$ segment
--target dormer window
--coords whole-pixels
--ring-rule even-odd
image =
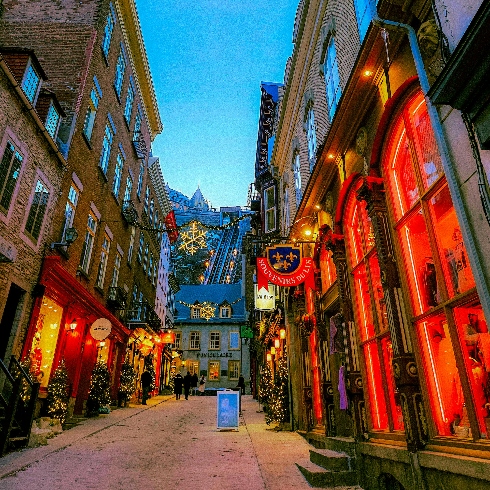
[[[201,317],[201,310],[200,306],[195,306],[191,307],[191,318],[193,319],[197,319]]]
[[[21,86],[26,96],[30,102],[34,105],[39,91],[40,83],[40,76],[30,61],[24,75]]]
[[[52,138],[54,140],[56,136],[60,121],[60,114],[52,102],[51,102],[46,119],[45,126],[48,133]]]
[[[229,306],[221,306],[220,309],[220,318],[230,318],[231,316],[231,307]]]

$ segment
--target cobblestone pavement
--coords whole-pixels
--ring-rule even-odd
[[[278,490],[311,488],[293,463],[308,458],[310,447],[302,437],[293,432],[271,430],[264,422],[264,414],[259,412],[259,405],[249,394],[242,397],[242,410],[239,431],[217,431],[216,426],[216,397],[200,396],[177,400],[172,396],[160,396],[150,399],[147,406],[136,405],[116,410],[109,414],[90,419],[50,440],[48,445],[11,453],[0,459],[0,490],[73,490],[84,489],[111,490],[132,488],[148,490],[174,488],[212,490]]]

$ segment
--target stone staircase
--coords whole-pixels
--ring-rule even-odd
[[[343,438],[334,438],[316,437],[310,433],[302,434],[314,448],[310,449],[309,460],[304,460],[296,463],[297,467],[311,486],[318,488],[326,488],[338,490],[363,490],[358,485],[358,477],[355,466],[355,458],[351,441],[343,440]]]

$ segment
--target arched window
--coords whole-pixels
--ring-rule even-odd
[[[316,162],[316,154],[317,150],[316,133],[315,122],[313,109],[310,109],[308,112],[306,124],[307,130],[308,150],[308,154],[310,174],[312,172]]]
[[[392,125],[391,136],[383,161],[382,169],[388,201],[402,258],[400,271],[406,279],[412,310],[412,322],[415,326],[424,368],[423,379],[427,385],[434,422],[440,435],[468,438],[478,430],[483,438],[487,438],[490,430],[486,423],[490,398],[489,382],[490,364],[490,334],[474,287],[475,283],[466,252],[459,225],[445,178],[423,95],[418,93],[410,98]]]
[[[357,200],[356,192],[362,183],[361,179],[353,187],[348,198],[344,226],[348,256],[349,268],[352,276],[355,301],[355,317],[364,359],[364,366],[372,428],[376,430],[403,430],[403,418],[401,408],[395,396],[395,387],[392,366],[393,354],[380,271],[371,221],[365,208],[365,203]]]
[[[293,166],[294,179],[295,183],[296,203],[296,207],[299,207],[302,197],[302,185],[301,178],[300,163],[300,159],[299,152],[297,152],[294,157]]]

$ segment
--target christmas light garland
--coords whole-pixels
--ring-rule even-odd
[[[178,300],[177,302],[189,308],[196,308],[200,309],[201,313],[201,317],[206,319],[208,321],[214,317],[215,307],[220,305],[219,303],[207,301],[201,303],[191,304]],[[230,304],[226,301],[221,304],[222,305],[225,304],[231,306],[237,303],[244,298],[238,298]]]

